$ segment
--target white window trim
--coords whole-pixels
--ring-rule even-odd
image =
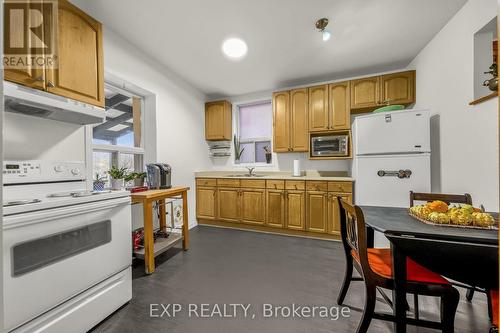
[[[246,140],[242,140],[241,142],[267,141],[271,142],[270,146],[272,155],[271,163],[260,162],[248,163],[236,163],[235,156],[235,150],[232,142],[232,166],[236,168],[239,167],[248,167],[271,168],[275,168],[277,165],[277,155],[273,151],[273,136],[271,132],[271,138],[253,138]],[[235,103],[232,110],[233,116],[233,134],[239,139],[239,109],[243,107],[256,105],[270,103],[272,108],[272,99],[263,99],[254,100],[246,102]]]
[[[142,110],[141,137],[141,147],[130,147],[113,145],[99,144],[93,144],[93,140],[92,125],[85,125],[85,141],[87,180],[87,189],[93,190],[93,151],[108,152],[118,154],[131,154],[142,155],[142,164],[150,163],[156,161],[156,95],[142,88],[123,80],[111,73],[105,71],[105,84],[112,86],[115,89],[128,95],[135,95],[142,98]]]

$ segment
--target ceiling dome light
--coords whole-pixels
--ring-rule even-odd
[[[317,20],[315,24],[316,29],[317,29],[322,33],[322,37],[323,41],[328,41],[331,37],[331,32],[327,29],[326,28],[329,22],[330,21],[326,18],[322,18],[318,20]]]
[[[222,50],[224,54],[228,57],[232,59],[238,59],[244,57],[246,54],[248,49],[246,44],[242,39],[236,38],[229,38],[224,41],[222,45]]]

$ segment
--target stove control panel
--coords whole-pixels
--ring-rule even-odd
[[[43,182],[66,181],[77,180],[85,180],[85,166],[84,162],[65,162],[53,161],[31,160],[27,160],[23,161],[3,161],[3,176],[4,184],[34,183]]]

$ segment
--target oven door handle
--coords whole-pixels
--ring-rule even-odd
[[[64,218],[96,211],[105,210],[124,205],[130,205],[130,197],[121,197],[123,198],[118,198],[69,206],[55,208],[39,211],[8,216],[4,216],[3,223],[3,230],[6,230],[18,228],[33,224],[42,223],[60,218]]]

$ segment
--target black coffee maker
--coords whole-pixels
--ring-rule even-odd
[[[167,189],[171,188],[171,173],[172,169],[171,169],[170,165],[163,163],[152,163],[146,165],[147,173],[147,177],[148,185],[149,189]]]

